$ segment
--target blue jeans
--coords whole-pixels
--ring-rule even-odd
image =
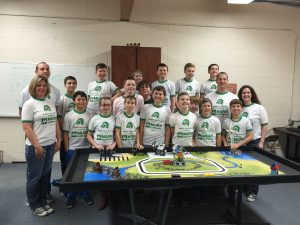
[[[67,194],[67,198],[70,199],[76,200],[75,199],[78,194],[79,194],[80,198],[84,199],[85,198],[90,196],[90,193],[86,191],[80,191],[79,193],[77,192],[68,192]],[[66,152],[65,156],[66,164],[67,166],[73,156],[75,152],[75,150],[70,149]]]
[[[42,159],[38,159],[35,154],[35,149],[33,145],[28,146],[27,144],[25,147],[25,156],[27,164],[27,175],[26,192],[29,204],[31,209],[35,209],[42,206],[46,205],[47,201],[47,195],[49,191],[50,177],[52,166],[53,159],[55,151],[55,143],[46,146],[42,146],[45,151],[44,157]]]

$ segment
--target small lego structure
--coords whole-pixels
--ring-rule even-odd
[[[279,163],[275,162],[271,164],[273,165],[270,166],[271,171],[270,175],[277,175],[279,172],[279,170],[281,166],[280,167]]]
[[[173,165],[178,166],[184,166],[185,164],[184,158],[184,154],[180,149],[174,156],[174,158]]]
[[[233,150],[235,149],[230,149],[230,154],[237,155],[241,155],[242,151],[238,149]]]
[[[119,170],[118,166],[114,168],[111,173],[111,176],[115,178],[120,178],[121,176],[120,170]]]
[[[154,142],[153,142],[152,146],[154,150],[156,155],[158,155],[165,156],[167,151],[166,152],[165,145],[166,144],[160,144],[156,141]]]
[[[239,164],[239,168],[242,168],[242,164]]]
[[[172,160],[163,160],[163,165],[172,165],[173,164]]]
[[[102,167],[101,167],[99,162],[96,162],[93,166],[93,172],[98,173],[102,173]]]

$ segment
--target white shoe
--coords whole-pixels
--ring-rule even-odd
[[[50,214],[54,212],[55,211],[54,208],[49,205],[47,205],[43,206],[44,210],[48,213],[46,214]]]
[[[37,209],[33,210],[33,213],[34,215],[43,217],[48,215],[48,214],[43,207],[38,207],[40,208],[35,208]]]
[[[249,202],[254,202],[255,201],[257,196],[253,193],[252,193],[248,195],[247,200]]]

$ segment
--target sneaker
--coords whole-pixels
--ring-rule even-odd
[[[47,204],[51,204],[54,203],[55,200],[53,196],[49,193],[47,195]]]
[[[70,209],[74,207],[75,203],[74,199],[68,198],[66,204],[65,203],[65,208]]]
[[[30,206],[28,200],[26,200],[25,204],[28,208]]]
[[[88,205],[90,205],[94,204],[94,202],[90,197],[85,197],[81,199]]]
[[[248,195],[247,200],[249,202],[254,202],[255,201],[257,196],[253,193],[252,193]]]
[[[48,213],[46,214],[50,214],[53,213],[55,211],[54,208],[49,205],[45,205],[43,206],[44,210]]]
[[[33,213],[34,215],[43,217],[48,215],[48,214],[43,207],[38,207],[40,208],[35,208],[37,209],[33,210]]]

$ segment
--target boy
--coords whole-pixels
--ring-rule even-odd
[[[117,116],[117,115],[121,114],[124,110],[124,100],[127,96],[131,96],[135,97],[136,101],[136,103],[134,111],[139,114],[144,104],[144,100],[142,96],[138,94],[135,93],[136,88],[136,84],[135,80],[131,77],[129,77],[125,80],[124,81],[124,87],[125,93],[121,96],[115,99],[115,100],[113,103],[113,115]]]
[[[230,103],[230,105],[231,117],[226,119],[225,120],[222,126],[222,139],[224,146],[230,146],[231,151],[232,150],[236,150],[240,147],[245,145],[250,142],[253,138],[252,126],[250,120],[242,116],[241,115],[243,104],[243,102],[237,99],[233,99]],[[228,199],[230,203],[235,204],[236,199],[235,196],[236,191],[235,190],[237,187],[233,185],[229,185],[228,188]]]
[[[212,104],[210,100],[206,98],[205,98],[201,101],[200,106],[200,115],[197,119],[195,126],[195,133],[194,138],[195,138],[194,142],[196,146],[221,146],[221,126],[220,122],[217,118],[212,115]]]
[[[198,96],[190,96],[190,102],[189,111],[193,113],[197,116],[199,116],[199,111],[200,97]]]
[[[91,117],[89,113],[88,114],[86,110],[87,102],[87,97],[85,93],[81,91],[76,91],[73,96],[73,100],[75,105],[75,109],[66,114],[63,122],[64,140],[64,145],[66,152],[66,157],[67,163],[70,161],[74,153],[76,148],[89,148],[90,145],[86,137],[88,130],[88,125]],[[66,209],[67,207],[69,209],[74,207],[76,197],[78,193],[74,192],[69,192],[67,195]],[[86,204],[90,205],[94,203],[90,196],[89,192],[79,192],[80,196],[82,200],[86,202]]]
[[[166,64],[162,63],[159,63],[156,68],[157,70],[158,80],[153,82],[152,85],[152,89],[153,89],[157,86],[162,86],[165,88],[166,92],[165,98],[163,102],[163,105],[170,107],[172,113],[174,112],[175,108],[175,84],[171,81],[166,79],[168,71],[168,67]]]
[[[117,146],[120,148],[125,147],[132,147],[136,146],[139,150],[140,149],[144,147],[140,144],[139,125],[140,121],[140,117],[135,113],[136,99],[134,96],[126,96],[124,100],[124,111],[116,118],[115,134]]]
[[[96,65],[96,72],[97,80],[90,83],[89,82],[88,89],[88,95],[89,99],[88,100],[87,110],[93,115],[98,114],[99,112],[99,101],[101,97],[111,97],[112,101],[121,95],[121,93],[118,88],[113,82],[109,81],[107,81],[107,67],[104,63],[100,63]]]
[[[200,91],[200,98],[202,99],[208,94],[212,92],[215,92],[217,88],[216,79],[217,75],[219,72],[219,66],[216,64],[210,64],[208,67],[208,72],[210,76],[209,78],[210,79],[205,82],[201,84]]]
[[[225,120],[222,127],[222,140],[224,144],[224,146],[230,146],[231,149],[234,150],[238,149],[240,146],[244,146],[245,145],[253,139],[252,126],[250,120],[245,117],[242,117],[241,115],[243,103],[239,100],[235,99],[230,102],[230,107],[231,117],[226,119]]]
[[[64,85],[66,89],[66,94],[61,96],[59,101],[58,104],[57,112],[58,116],[58,120],[60,125],[61,130],[63,130],[63,121],[66,114],[67,113],[73,110],[75,106],[72,98],[74,93],[77,86],[77,81],[75,77],[71,76],[67,76],[64,80]],[[62,175],[63,175],[66,168],[65,150],[64,148],[63,139],[62,137],[62,142],[60,150],[61,171]],[[53,179],[53,180],[52,184],[58,186],[60,181],[60,179]],[[63,136],[63,131],[62,134]]]
[[[170,139],[169,122],[169,116],[171,113],[170,108],[163,105],[163,101],[166,93],[165,88],[161,86],[158,86],[153,89],[153,93],[154,103],[145,105],[142,109],[140,117],[141,118],[140,129],[141,144],[151,146],[156,140],[160,144],[164,144],[168,147]]]
[[[188,94],[189,93],[183,92],[178,95],[177,99],[179,108],[178,109],[179,111],[175,113],[170,116],[169,124],[171,129],[172,143],[175,144],[182,146],[193,146],[193,140],[194,126],[197,118],[195,114],[191,112],[189,112],[190,98]]]
[[[143,82],[143,75],[141,70],[135,70],[131,75],[134,79],[136,82],[136,84],[139,84],[142,80]]]
[[[152,104],[154,100],[153,99],[152,97],[150,83],[148,81],[144,80],[142,80],[142,81],[138,83],[137,88],[138,92],[144,99],[144,105],[148,104]]]
[[[182,92],[184,92],[188,93],[190,97],[193,96],[199,96],[200,92],[200,86],[198,82],[199,81],[194,80],[195,65],[191,63],[187,63],[186,65],[185,63],[184,69],[185,77],[181,79],[177,80],[175,87],[176,94],[178,94]]]

